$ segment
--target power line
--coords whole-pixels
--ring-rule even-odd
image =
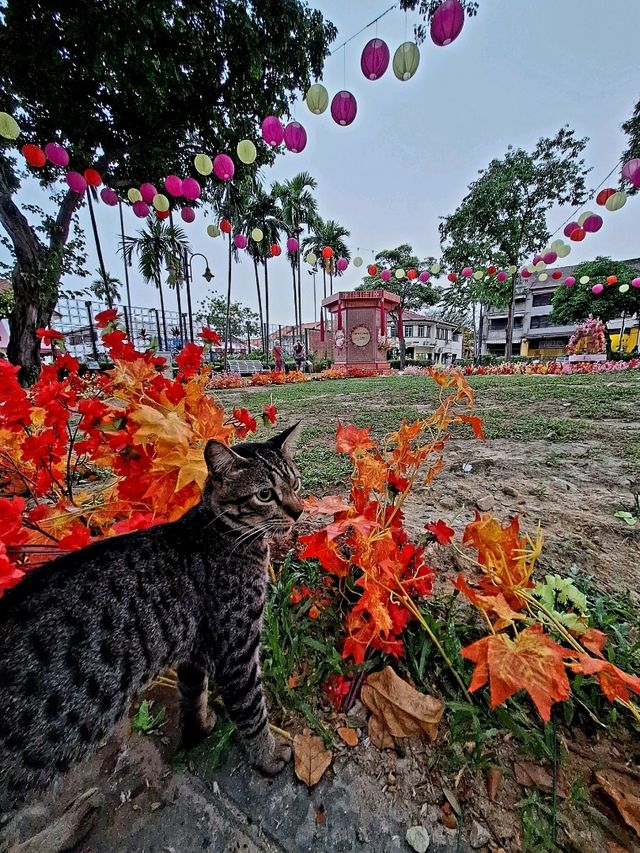
[[[335,55],[338,51],[342,49],[351,41],[367,29],[377,23],[377,22],[400,4],[395,3],[377,17],[363,27],[337,47],[328,55],[332,56]]]

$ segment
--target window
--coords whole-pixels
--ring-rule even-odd
[[[406,325],[405,323],[404,328],[404,336],[407,337],[412,337],[413,335],[413,326],[411,325]]]
[[[513,327],[514,325],[514,329],[519,328],[521,329],[523,326],[523,317],[519,316],[521,317],[515,317]]]
[[[492,330],[505,330],[507,325],[507,317],[503,318],[497,318],[489,320],[489,328]]]
[[[539,348],[541,349],[562,348],[567,346],[568,340],[567,338],[550,338],[548,339],[544,339],[540,341]]]
[[[531,316],[530,328],[533,329],[542,328],[546,328],[555,325],[552,321],[551,323],[550,315],[541,315],[537,316]]]
[[[417,337],[425,337],[425,325],[418,325],[417,330]]]
[[[454,342],[458,342],[460,339],[460,334],[458,333],[454,333],[452,337],[452,339]]]
[[[431,338],[432,336],[432,327],[431,325],[427,325],[426,329],[427,333],[427,337]]]
[[[441,327],[437,327],[437,331],[436,336],[438,340],[445,340],[447,339],[446,332],[447,330]]]
[[[389,336],[392,337],[397,337],[397,327],[394,325],[390,325],[389,330]]]
[[[551,305],[553,301],[553,291],[546,293],[537,293],[533,295],[532,302],[532,307],[537,307]]]

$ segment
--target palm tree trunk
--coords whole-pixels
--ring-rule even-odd
[[[300,328],[300,335],[302,336],[303,317],[302,316],[302,300],[301,277],[301,260],[300,249],[298,249],[297,258],[297,265],[298,287],[298,304],[299,308]],[[300,241],[300,236],[298,238]]]
[[[263,349],[265,348],[264,335],[264,321],[259,277],[257,260],[254,256],[253,260],[256,283],[258,304],[260,324],[260,336],[263,343]]]
[[[166,323],[166,318],[163,294],[160,269],[159,257],[156,260],[156,282],[159,292],[161,306],[162,326],[163,324],[164,345],[159,348],[167,350],[168,345],[168,339]]]
[[[229,241],[228,248],[228,282],[226,306],[225,338],[224,345],[223,369],[227,370],[227,356],[229,349],[230,325],[230,310],[231,294],[232,272],[232,251],[231,232],[228,236]]]
[[[265,352],[268,358],[270,354],[269,351],[269,299],[268,276],[268,262],[266,256],[264,260],[265,298],[265,313],[266,317],[265,342]]]
[[[176,281],[176,290],[178,313],[178,321],[179,337],[181,340],[183,335],[182,318],[181,302],[180,289],[180,285],[178,281]]]
[[[327,295],[326,278],[326,267],[324,261],[323,263],[323,282],[324,298],[326,299]]]
[[[294,335],[298,335],[298,308],[297,291],[295,269],[295,262],[292,258],[291,266],[293,287],[294,316],[294,322],[293,327]]]

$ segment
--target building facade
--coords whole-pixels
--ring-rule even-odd
[[[533,274],[527,279],[517,278],[514,302],[514,314],[512,340],[513,354],[546,360],[565,356],[568,342],[576,327],[576,323],[565,325],[554,324],[551,319],[553,295],[558,287],[563,287],[565,278],[575,273],[576,266],[553,267],[563,273],[558,281],[548,278],[540,282],[539,274]],[[499,309],[489,308],[484,314],[482,354],[505,356],[508,308]],[[620,332],[623,331],[622,349],[630,351],[637,345],[639,319],[635,317],[613,320],[606,324],[611,334],[613,348],[617,349],[620,342]],[[630,266],[640,269],[640,258],[624,261]]]
[[[425,314],[405,310],[403,314],[403,328],[406,358],[434,364],[451,364],[463,358],[463,337],[462,330],[455,324],[435,318]],[[391,322],[389,332],[389,337],[391,345],[390,357],[399,357],[399,340],[397,334],[397,323]]]

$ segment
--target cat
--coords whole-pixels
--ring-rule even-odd
[[[204,450],[208,473],[200,502],[176,521],[100,541],[38,567],[0,598],[0,814],[23,800],[29,789],[46,787],[54,777],[98,743],[127,710],[133,697],[162,669],[177,662],[181,735],[186,748],[194,745],[214,729],[215,715],[207,706],[208,680],[214,678],[229,714],[241,734],[252,764],[267,774],[277,774],[291,757],[290,745],[275,740],[269,728],[260,671],[259,652],[269,556],[268,535],[288,533],[303,510],[299,497],[301,481],[291,456],[299,430],[299,423],[264,442],[242,443],[230,448],[212,439]]]

